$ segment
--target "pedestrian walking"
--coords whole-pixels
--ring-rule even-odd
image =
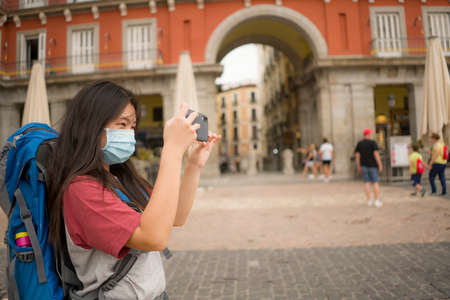
[[[364,137],[357,145],[355,150],[356,160],[358,172],[362,175],[365,187],[365,192],[369,206],[375,205],[375,207],[380,207],[384,204],[380,200],[379,179],[379,175],[382,171],[382,165],[378,150],[379,150],[377,143],[371,139],[372,131],[369,129],[364,129],[363,133]],[[371,187],[373,188],[374,198],[374,202],[371,198]]]
[[[137,259],[127,274],[110,289],[100,289],[101,297],[108,299],[167,299],[165,277],[160,251],[165,248],[173,226],[182,226],[189,214],[194,201],[201,170],[207,161],[215,143],[220,140],[220,136],[210,134],[208,142],[196,142],[198,125],[193,122],[198,114],[194,112],[187,117],[188,106],[184,103],[177,114],[165,123],[164,130],[164,144],[161,154],[159,171],[154,187],[138,174],[129,158],[134,152],[136,127],[138,126],[139,112],[137,100],[130,92],[109,81],[100,81],[84,87],[72,101],[66,113],[62,129],[49,165],[49,238],[56,247],[66,247],[82,286],[80,290],[73,291],[77,297],[82,297],[102,286],[114,272],[115,268],[127,254],[135,254]],[[189,147],[184,174],[181,180],[182,159]]]
[[[318,155],[314,144],[311,144],[308,148],[306,155],[305,164],[303,173],[303,177],[309,176],[307,177],[310,179],[314,179],[316,176],[316,168],[315,163]],[[312,174],[307,175],[309,170],[311,170]]]
[[[332,162],[334,158],[334,149],[331,143],[330,144],[326,138],[323,139],[323,144],[320,146],[319,153],[322,166],[323,169],[324,181],[328,183],[331,178],[332,170]]]
[[[409,146],[411,153],[409,157],[410,165],[409,171],[411,176],[412,184],[414,188],[414,192],[410,195],[416,196],[419,191],[421,195],[423,198],[427,190],[421,185],[421,178],[425,168],[422,156],[418,151],[419,151],[419,147],[417,144],[413,144]]]
[[[431,158],[427,167],[430,168],[429,176],[429,180],[431,187],[431,194],[436,196],[436,191],[435,178],[438,174],[442,189],[440,195],[446,195],[446,185],[445,170],[447,163],[448,157],[448,153],[447,146],[442,142],[439,134],[433,132],[431,138],[433,145],[432,144]]]

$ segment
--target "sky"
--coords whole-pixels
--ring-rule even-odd
[[[248,44],[237,48],[230,52],[222,59],[221,64],[225,67],[221,77],[219,77],[216,81],[217,84],[230,84],[242,81],[250,80],[257,81],[258,79],[258,52],[256,44]]]

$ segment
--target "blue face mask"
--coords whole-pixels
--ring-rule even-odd
[[[106,146],[101,150],[103,150],[105,162],[109,165],[117,164],[122,163],[128,160],[135,151],[135,145],[136,143],[134,130],[120,129],[112,129],[106,128],[106,135],[107,141]]]

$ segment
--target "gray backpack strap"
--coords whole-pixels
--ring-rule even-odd
[[[44,260],[41,249],[34,226],[32,221],[32,217],[25,200],[20,190],[21,189],[17,189],[15,193],[15,197],[20,211],[20,216],[25,226],[29,236],[32,246],[36,263],[36,266],[38,275],[39,283],[44,283],[47,281],[46,277],[46,273],[44,265]]]
[[[0,153],[0,206],[7,215],[10,210],[11,202],[10,204],[8,193],[6,189],[6,172],[7,156],[8,152],[12,145],[12,143],[8,142],[1,148]]]
[[[94,290],[83,296],[76,295],[76,289],[71,289],[69,293],[71,300],[104,300],[105,298],[104,293],[113,289],[118,283],[130,270],[134,265],[140,253],[138,250],[131,249],[127,255],[116,263],[114,267],[114,272],[98,289]]]
[[[11,300],[20,300],[17,284],[15,277],[15,268],[16,258],[18,257],[14,257],[12,261],[9,264],[7,268],[8,286],[8,299]]]
[[[114,267],[114,274],[106,281],[102,285],[100,289],[104,292],[109,291],[115,287],[119,281],[123,279],[128,273],[135,263],[139,254],[138,250],[130,249],[129,253],[122,259],[118,261]]]

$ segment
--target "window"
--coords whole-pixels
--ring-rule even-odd
[[[22,8],[29,8],[40,7],[46,5],[46,2],[48,1],[42,0],[24,0],[20,2],[22,5],[21,9]]]
[[[238,121],[238,114],[237,110],[234,110],[233,113],[233,121],[236,122]]]
[[[221,116],[221,124],[226,124],[226,117],[225,113],[222,113]]]
[[[238,134],[238,129],[239,128],[235,127],[234,128],[233,135],[234,133],[233,138],[233,140],[237,141],[239,139]]]
[[[22,32],[18,33],[17,39],[18,47],[17,45],[18,52],[19,62],[19,69],[22,73],[27,70],[31,70],[34,61],[39,60],[45,68],[46,42],[46,32],[38,30],[36,31],[30,31]]]
[[[372,44],[372,53],[377,56],[384,57],[398,57],[402,55],[402,50],[407,48],[404,45],[406,35],[405,20],[403,7],[370,7],[371,18],[372,36],[373,37]]]
[[[68,32],[69,38],[68,52],[69,64],[72,68],[72,73],[86,73],[93,72],[98,59],[97,55],[98,51],[98,27],[95,23],[94,25],[77,25],[70,27]]]
[[[238,145],[234,145],[234,154],[235,156],[239,156],[239,150]]]
[[[255,103],[256,101],[256,93],[253,91],[250,92],[251,103]]]
[[[139,20],[123,21],[123,30],[124,34],[123,39],[123,49],[125,49],[124,58],[127,62],[128,69],[141,69],[150,68],[154,66],[157,57],[156,52],[156,22],[152,19],[148,20]]]
[[[442,46],[444,51],[446,55],[450,55],[450,8],[446,7],[423,7],[424,25],[425,29],[425,33],[427,37],[438,36],[441,40]]]
[[[156,122],[162,122],[163,120],[163,111],[162,107],[157,107],[153,108],[153,121]]]
[[[256,150],[258,149],[258,145],[257,144],[253,144],[253,149]]]
[[[253,140],[257,140],[258,138],[258,131],[256,126],[252,126],[252,138]]]
[[[238,103],[238,95],[239,94],[235,93],[233,95],[233,105],[237,105]]]
[[[223,140],[226,140],[227,138],[227,132],[226,128],[223,128],[222,131],[222,136]]]
[[[224,108],[226,107],[226,100],[225,96],[222,96],[221,101],[221,107]]]
[[[253,108],[251,111],[251,120],[253,121],[257,121],[256,109]]]

